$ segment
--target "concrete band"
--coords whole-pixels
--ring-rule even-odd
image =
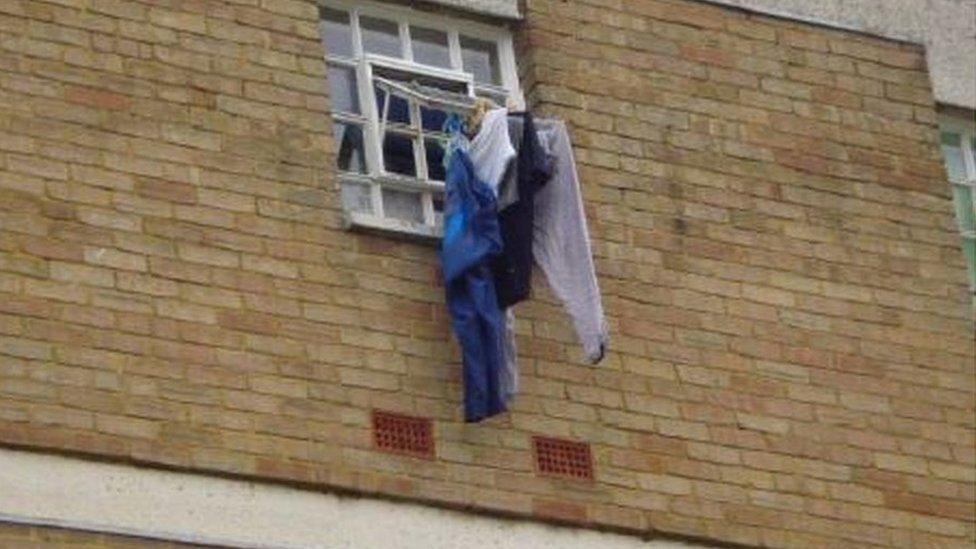
[[[431,549],[481,546],[499,549],[575,547],[581,549],[705,549],[701,546],[669,541],[646,541],[636,537],[438,509],[417,504],[362,498],[346,497],[275,485],[99,462],[0,448],[0,522],[35,524],[186,542],[253,548],[330,548],[391,547],[409,549]]]

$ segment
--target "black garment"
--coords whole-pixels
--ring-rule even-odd
[[[363,150],[364,142],[362,130],[360,126],[353,124],[342,124],[343,132],[339,150],[337,157],[337,165],[340,170],[345,171],[352,171],[358,173],[366,173],[366,168]]]
[[[498,213],[504,251],[492,261],[492,269],[499,306],[504,309],[528,298],[531,290],[531,272],[533,260],[532,248],[534,215],[534,194],[551,178],[554,168],[553,159],[546,153],[539,141],[531,112],[511,113],[509,125],[522,128],[521,140],[512,139],[518,151],[514,166],[516,173],[515,180],[518,192],[518,200]]]

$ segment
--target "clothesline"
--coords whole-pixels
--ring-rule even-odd
[[[424,86],[416,82],[404,83],[378,76],[374,76],[373,80],[386,94],[384,99],[380,121],[380,135],[384,136],[388,120],[391,96],[396,95],[405,96],[427,106],[437,106],[450,108],[460,113],[468,112],[475,105],[479,98],[449,91]],[[499,106],[495,102],[488,99],[493,108]]]

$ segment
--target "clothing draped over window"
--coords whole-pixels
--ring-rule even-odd
[[[609,337],[597,282],[574,158],[566,125],[559,120],[535,119],[530,112],[510,113],[505,108],[487,111],[475,136],[469,141],[463,136],[461,119],[453,114],[445,123],[444,131],[452,136],[444,159],[447,170],[444,218],[444,237],[441,252],[448,308],[462,352],[465,421],[476,422],[503,412],[518,389],[518,369],[516,359],[514,305],[530,297],[532,264],[540,266],[552,291],[569,314],[587,360],[596,364],[603,358]]]
[[[489,264],[490,258],[501,252],[502,246],[496,211],[497,204],[491,184],[479,178],[469,155],[470,145],[461,134],[456,119],[452,116],[446,129],[452,134],[447,161],[444,220],[444,235],[441,253],[447,303],[454,331],[462,350],[465,421],[475,422],[505,411],[500,382],[504,359],[505,320],[498,305]]]

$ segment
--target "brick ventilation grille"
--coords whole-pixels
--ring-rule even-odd
[[[434,444],[431,421],[427,419],[380,411],[373,411],[373,431],[375,444],[377,448],[385,451],[428,458],[434,458]]]
[[[592,458],[589,444],[559,439],[533,436],[534,451],[537,470],[540,474],[587,480],[593,480],[594,475]]]

